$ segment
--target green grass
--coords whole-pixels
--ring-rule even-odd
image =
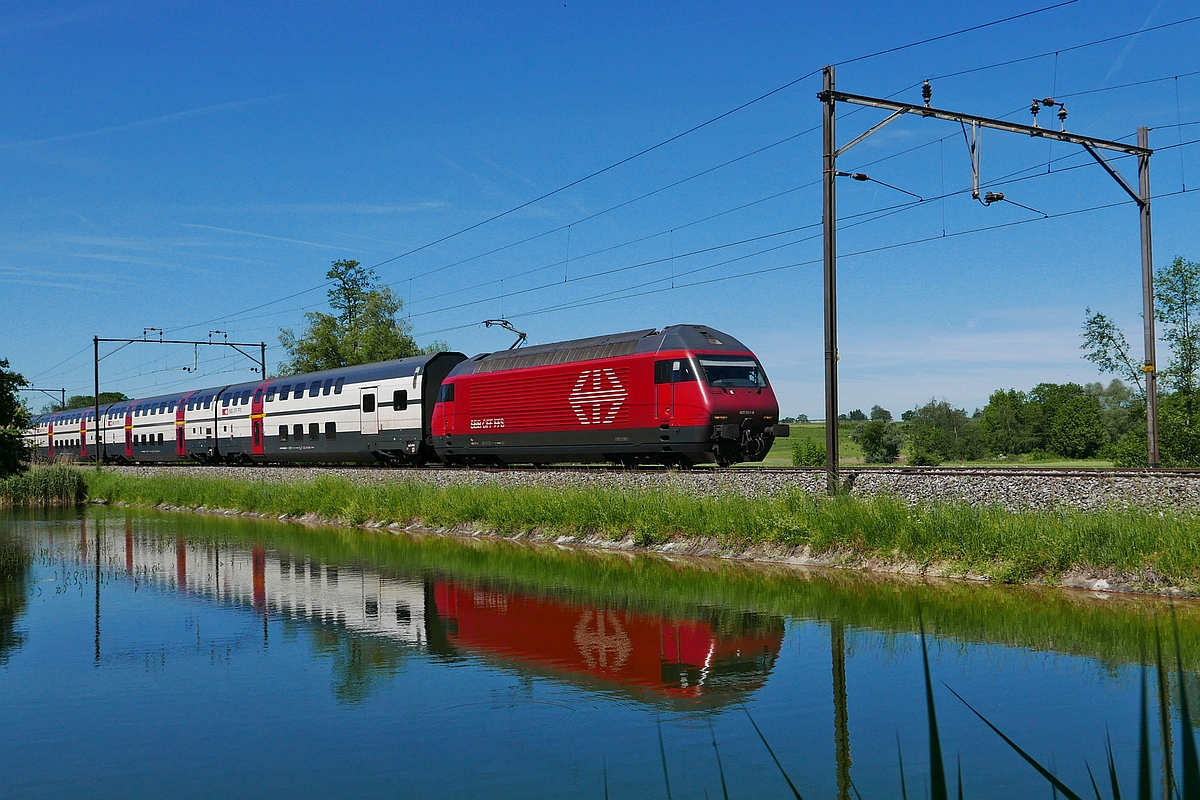
[[[1029,467],[1059,469],[1068,468],[1106,468],[1114,466],[1112,462],[1099,459],[1067,459],[1055,456],[1052,460],[1032,460],[1023,455],[1000,460],[994,459],[984,459],[973,461],[944,462],[941,466],[950,467]],[[799,438],[808,439],[823,446],[825,442],[825,423],[791,423],[790,428],[790,438],[777,439],[763,462],[742,465],[772,467],[791,466],[792,442]],[[850,438],[856,422],[842,421],[839,426],[839,464],[846,466],[864,465],[862,448]],[[907,460],[907,450],[902,452],[895,466],[903,466]]]
[[[597,488],[563,489],[461,485],[438,488],[418,480],[365,485],[334,477],[287,483],[166,475],[144,478],[88,471],[88,496],[139,506],[201,507],[293,516],[309,514],[346,523],[418,523],[435,528],[472,527],[509,535],[527,532],[631,538],[642,547],[681,537],[703,537],[732,552],[757,545],[780,550],[804,546],[841,564],[864,558],[946,567],[951,573],[972,572],[1005,582],[1052,581],[1071,570],[1110,570],[1193,591],[1200,589],[1200,516],[1189,512],[1136,510],[1017,512],[952,502],[912,507],[893,497],[823,497],[796,491],[770,498],[750,499],[734,496],[703,498],[662,491],[627,491]]]
[[[74,505],[82,502],[85,497],[86,488],[83,477],[79,470],[61,465],[37,468],[0,480],[0,507]]]

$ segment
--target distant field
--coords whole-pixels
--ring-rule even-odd
[[[1071,468],[1106,468],[1114,466],[1112,462],[1098,459],[1062,459],[1029,461],[1023,455],[1009,459],[999,460],[990,459],[962,462],[944,462],[942,466],[981,467],[996,468],[1004,467]],[[825,440],[825,425],[821,423],[791,423],[791,438],[777,440],[761,465],[770,467],[791,466],[792,442],[800,438],[806,438],[823,445]],[[864,464],[861,448],[851,440],[850,435],[856,423],[844,422],[839,425],[840,464],[849,465]],[[907,453],[903,451],[896,465],[906,464]]]

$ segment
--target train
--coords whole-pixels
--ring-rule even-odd
[[[778,422],[778,402],[759,360],[745,345],[727,334],[703,325],[676,325],[475,355],[447,352],[102,404],[98,425],[93,407],[36,415],[24,436],[40,458],[144,464],[380,463],[399,466],[438,464],[461,466],[608,462],[626,466],[659,464],[682,467],[762,461],[776,438],[789,435],[788,425]]]

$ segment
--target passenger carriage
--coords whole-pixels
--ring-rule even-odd
[[[36,416],[27,435],[42,458],[96,459],[121,463],[373,462],[419,464],[436,457],[432,448],[430,423],[438,387],[448,372],[467,357],[460,353],[439,353],[326,371],[126,401],[101,407],[101,445],[97,449],[93,408]]]

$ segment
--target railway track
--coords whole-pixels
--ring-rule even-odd
[[[659,466],[646,466],[634,468],[605,465],[559,465],[540,467],[517,466],[509,467],[458,467],[430,466],[418,468],[377,465],[290,464],[286,465],[256,465],[239,467],[248,471],[271,470],[322,469],[345,471],[359,470],[372,473],[389,472],[401,474],[407,472],[432,473],[537,474],[606,473],[628,474],[753,475],[770,474],[785,475],[824,475],[824,468],[802,467],[739,466],[724,468],[698,467],[684,470]],[[925,467],[845,465],[839,470],[843,480],[851,476],[942,477],[1029,477],[1060,478],[1150,478],[1159,477],[1200,478],[1200,468],[1093,468],[981,467]],[[196,468],[191,464],[161,464],[157,465],[135,465],[140,469],[160,469],[166,471],[184,468]]]

